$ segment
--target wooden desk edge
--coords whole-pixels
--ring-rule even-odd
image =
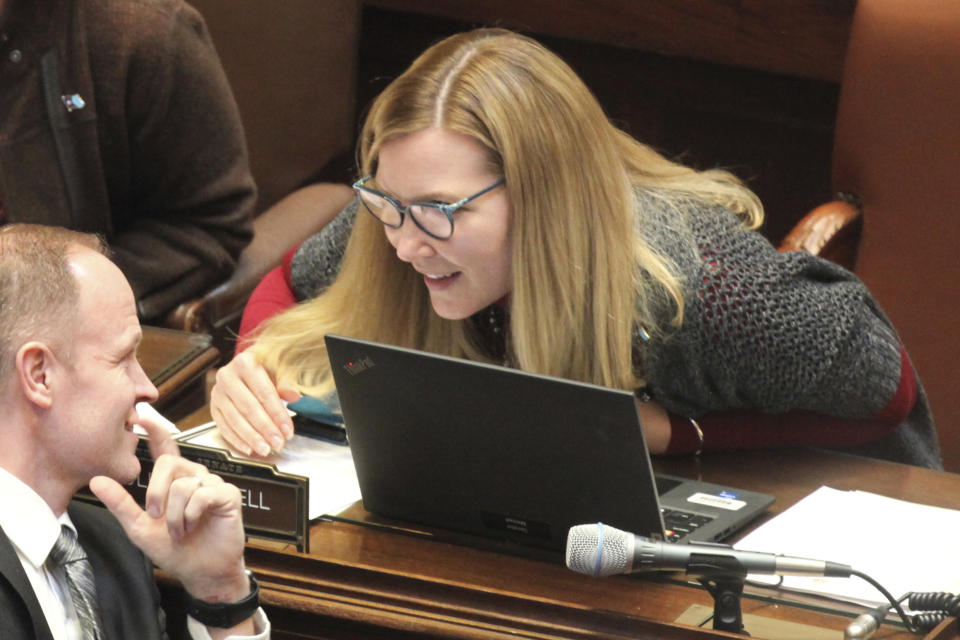
[[[462,639],[531,637],[547,639],[598,638],[616,639],[655,638],[666,640],[740,637],[735,635],[638,617],[479,586],[399,573],[343,562],[334,562],[300,555],[278,554],[252,546],[247,551],[248,564],[258,574],[265,606],[279,608],[287,618],[294,611],[342,620],[361,621],[375,627],[434,634]],[[672,593],[676,586],[664,583],[651,583],[659,595]],[[710,597],[703,593],[706,604]]]
[[[215,365],[219,358],[219,352],[215,347],[211,346],[198,354],[172,375],[157,386],[160,400],[173,396],[176,391],[187,386],[193,381]]]

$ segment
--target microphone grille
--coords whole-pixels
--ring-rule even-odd
[[[627,573],[632,563],[632,547],[629,534],[618,529],[600,524],[575,525],[569,530],[566,551],[566,564],[569,569],[581,573],[599,577]]]

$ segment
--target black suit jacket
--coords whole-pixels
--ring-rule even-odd
[[[160,608],[160,597],[154,578],[152,564],[137,547],[131,543],[115,518],[104,508],[74,501],[67,510],[77,529],[79,541],[86,551],[94,571],[105,640],[166,640],[164,611]],[[35,594],[14,548],[4,532],[0,528],[0,636],[5,640],[52,640],[52,636]]]

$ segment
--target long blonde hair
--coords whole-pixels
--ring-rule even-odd
[[[588,88],[561,59],[530,38],[500,29],[483,29],[449,37],[428,49],[374,101],[361,133],[358,152],[362,174],[375,175],[379,150],[389,140],[435,126],[473,137],[489,150],[490,162],[502,173],[511,205],[512,265],[507,361],[523,370],[631,390],[644,383],[630,356],[637,327],[652,335],[664,330],[664,306],[668,325],[679,326],[684,314],[683,284],[671,262],[647,245],[637,227],[636,189],[648,190],[670,208],[692,200],[722,205],[742,215],[748,226],[758,226],[763,214],[757,198],[728,173],[718,170],[698,172],[670,161],[613,126]],[[268,321],[253,347],[256,357],[279,379],[294,383],[307,392],[321,394],[333,388],[322,336],[330,332],[475,360],[490,360],[470,320],[448,321],[432,312],[428,294],[416,273],[398,260],[379,223],[361,210],[357,217],[338,277],[323,294]]]

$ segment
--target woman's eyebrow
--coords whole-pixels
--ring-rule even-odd
[[[375,175],[371,180],[376,189],[406,204],[413,202],[457,202],[465,196],[458,196],[448,192],[439,191],[439,190],[420,193],[411,198],[401,198],[392,190],[377,180]]]

